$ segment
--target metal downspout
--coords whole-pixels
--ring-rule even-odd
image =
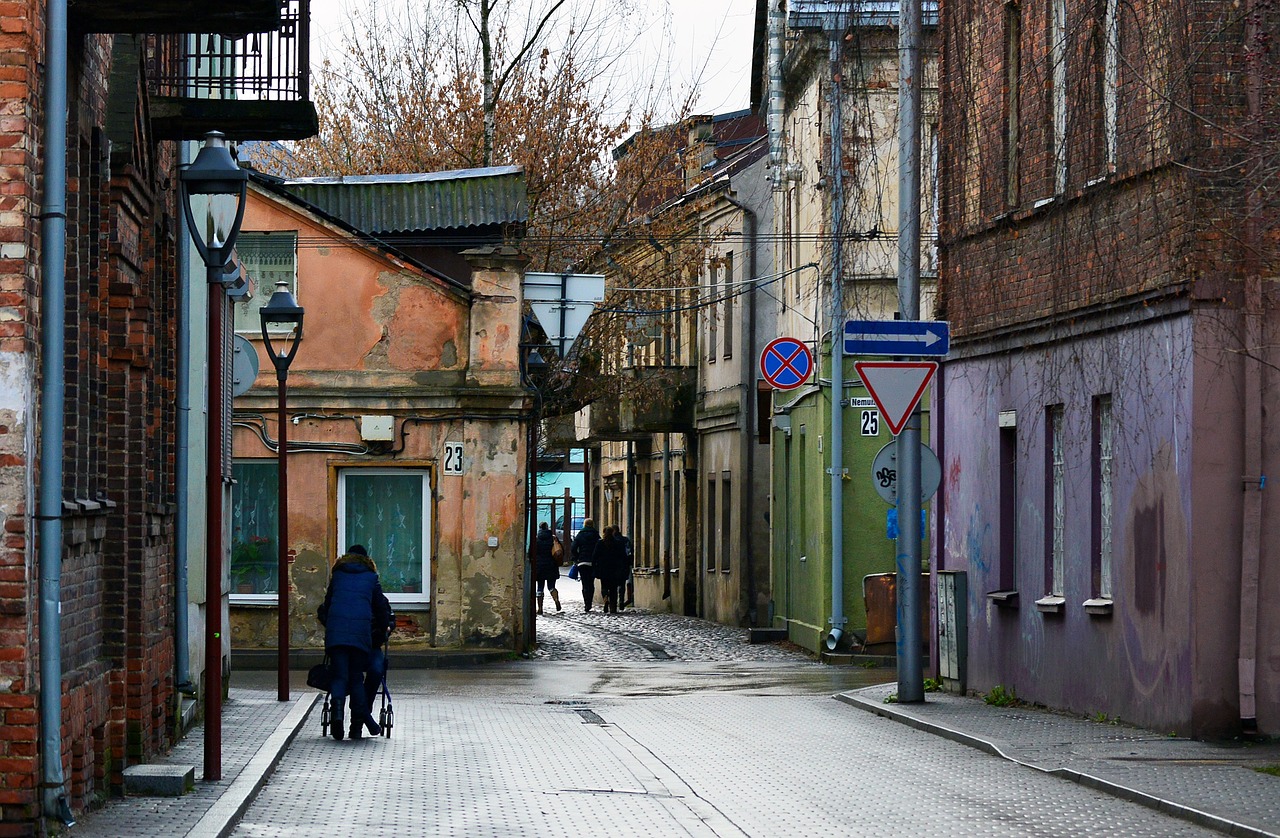
[[[1259,236],[1257,219],[1261,210],[1256,190],[1250,188],[1245,226],[1245,294],[1243,364],[1244,388],[1242,518],[1238,669],[1239,713],[1242,731],[1247,735],[1256,734],[1256,676],[1258,649],[1259,577],[1261,557],[1263,491],[1264,487],[1262,430],[1263,420],[1262,378],[1263,324],[1264,307],[1261,276],[1257,257]],[[1260,111],[1260,93],[1257,67],[1250,65],[1247,86],[1247,100],[1250,120],[1256,127]],[[1246,42],[1255,42],[1259,33],[1255,1],[1246,2]]]
[[[832,249],[831,282],[832,288],[830,346],[831,368],[830,408],[831,412],[830,468],[831,492],[831,629],[825,641],[826,648],[833,652],[840,643],[845,623],[843,608],[844,581],[843,520],[843,407],[844,382],[843,325],[844,314],[843,295],[842,247],[843,212],[842,99],[840,64],[840,32],[831,29],[829,36],[831,83],[831,109],[830,153]]]
[[[62,447],[65,422],[65,285],[67,161],[67,0],[48,0],[47,11],[44,134],[44,198],[41,213],[41,396],[38,511],[38,558],[40,585],[39,633],[42,794],[44,812],[70,826],[73,822],[66,794],[62,757],[61,567],[63,546],[62,507],[63,483]]]
[[[781,190],[784,179],[782,139],[783,135],[785,102],[783,94],[783,45],[785,25],[785,0],[771,0],[767,20],[768,51],[767,56],[768,89],[767,128],[769,147],[769,163],[773,188]]]
[[[186,226],[185,213],[178,212],[177,269],[178,347],[176,364],[177,428],[175,472],[177,503],[177,515],[175,525],[175,669],[179,692],[195,695],[197,689],[191,680],[190,667],[189,628],[188,553],[190,537],[189,496],[191,412],[189,388],[190,382],[192,298],[190,283],[190,236]],[[190,143],[182,142],[179,146],[180,163],[191,163]]]
[[[745,426],[741,435],[743,447],[743,461],[746,465],[743,489],[740,493],[740,533],[746,567],[748,607],[747,619],[752,626],[758,625],[757,616],[755,569],[753,559],[755,554],[751,520],[755,483],[755,453],[757,437],[751,426],[755,396],[756,377],[752,374],[755,367],[753,361],[757,356],[756,341],[756,307],[757,287],[753,284],[746,297],[748,309],[748,327],[744,342],[747,350],[743,371],[743,390],[741,410]],[[757,262],[756,245],[758,224],[756,213],[736,198],[726,195],[725,200],[744,214],[744,239],[747,249],[745,268],[749,277],[754,281],[757,276]]]

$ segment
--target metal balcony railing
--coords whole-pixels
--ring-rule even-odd
[[[226,36],[214,34],[168,34],[147,36],[147,68],[153,94],[175,98],[301,101],[309,99],[309,0],[281,0],[281,18],[278,30],[239,36]]]

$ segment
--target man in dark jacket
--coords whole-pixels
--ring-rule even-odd
[[[592,518],[586,518],[581,529],[573,539],[571,557],[577,566],[580,580],[582,584],[584,603],[584,611],[591,612],[593,603],[596,577],[593,565],[594,552],[601,537],[596,529]]]
[[[387,623],[386,599],[382,592],[376,568],[362,545],[353,545],[334,565],[325,599],[318,612],[319,620],[325,627],[325,644],[332,674],[330,693],[332,713],[331,734],[337,740],[342,740],[344,732],[343,721],[344,709],[349,693],[351,706],[352,738],[361,738],[361,724],[367,725],[372,735],[379,735],[382,729],[370,715],[362,679],[369,666],[374,626]]]

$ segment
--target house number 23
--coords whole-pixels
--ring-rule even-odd
[[[460,442],[444,442],[443,473],[446,475],[459,475],[463,474],[463,444]]]

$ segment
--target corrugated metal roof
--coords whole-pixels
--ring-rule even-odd
[[[899,0],[791,0],[787,26],[798,29],[813,29],[842,31],[854,26],[883,26],[896,27],[898,22]],[[922,21],[925,26],[936,26],[938,22],[938,0],[921,0]]]
[[[409,233],[526,222],[528,213],[524,171],[519,165],[424,173],[287,179],[280,187],[327,213],[371,234]]]

